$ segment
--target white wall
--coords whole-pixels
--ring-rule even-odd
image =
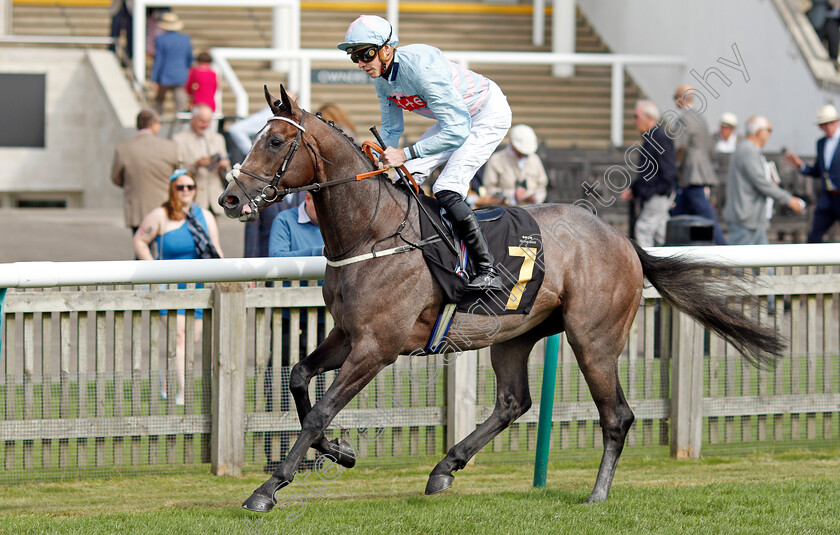
[[[0,35],[11,33],[12,25],[12,14],[11,10],[12,4],[11,0],[0,0]]]
[[[134,119],[140,108],[113,55],[105,51],[72,49],[23,48],[1,48],[0,53],[0,73],[46,73],[46,148],[0,148],[0,193],[17,192],[80,192],[82,206],[110,208],[122,206],[122,191],[110,182],[110,168],[116,144],[131,135],[134,129]]]
[[[814,124],[817,108],[827,103],[840,104],[838,95],[820,90],[771,0],[705,0],[692,2],[680,0],[578,0],[578,6],[609,47],[616,53],[665,54],[683,55],[689,65],[682,79],[676,81],[672,72],[653,68],[631,68],[630,72],[642,89],[663,110],[674,109],[673,90],[681,83],[690,83],[710,97],[704,116],[711,130],[715,128],[721,112],[730,111],[737,115],[742,126],[749,116],[759,114],[769,116],[775,130],[766,149],[773,151],[784,147],[806,155],[815,153],[815,140],[822,134]],[[732,83],[728,87],[720,78],[712,77],[709,84],[720,94],[716,99],[689,74],[692,69],[701,75],[713,67],[717,68]],[[735,62],[734,44],[740,52],[749,80],[738,71],[719,62],[719,58]]]

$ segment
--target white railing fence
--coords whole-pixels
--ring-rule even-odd
[[[333,326],[318,287],[245,287],[244,281],[280,279],[317,279],[324,276],[324,258],[238,259],[155,262],[43,262],[0,265],[0,289],[5,302],[0,380],[0,452],[7,477],[22,479],[40,469],[64,474],[207,462],[215,474],[239,474],[245,464],[282,455],[300,428],[288,392],[288,371]],[[701,449],[781,447],[786,443],[812,447],[837,447],[840,407],[838,320],[840,247],[835,244],[649,249],[655,255],[682,253],[744,267],[777,266],[775,275],[764,273],[750,293],[776,311],[770,318],[746,300],[742,305],[790,339],[789,349],[777,370],[759,371],[746,366],[734,350],[681,314],[672,314],[647,287],[619,367],[622,385],[638,420],[628,439],[628,448],[670,446],[674,455],[695,456]],[[334,422],[329,433],[355,431],[358,452],[377,463],[404,455],[439,455],[491,413],[495,398],[493,374],[484,350],[440,357],[403,358],[380,374]],[[600,446],[598,416],[568,343],[562,340],[553,416],[553,451],[596,451]],[[536,405],[485,450],[510,456],[517,450],[527,453],[534,448],[539,411]],[[203,326],[200,337],[187,336],[185,407],[175,403],[177,309],[186,309],[186,333]],[[533,358],[530,369],[533,399],[538,399],[542,359]],[[334,374],[310,385],[313,398],[330,385]],[[188,282],[187,290],[158,289],[163,282]],[[194,288],[191,283],[218,281],[210,288]]]

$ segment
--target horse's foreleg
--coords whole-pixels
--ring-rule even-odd
[[[426,494],[433,494],[448,489],[454,480],[453,471],[462,469],[479,450],[530,408],[531,404],[527,373],[527,363],[529,354],[536,340],[533,336],[523,335],[491,347],[491,361],[497,381],[496,401],[493,413],[469,435],[449,450],[445,458],[436,465],[429,477],[425,491]]]
[[[396,360],[398,349],[386,351],[373,339],[356,342],[345,363],[341,368],[335,380],[322,397],[311,409],[302,420],[302,428],[298,438],[286,457],[268,480],[256,490],[243,504],[243,508],[258,512],[269,512],[276,503],[274,496],[275,492],[293,481],[296,471],[310,446],[318,439],[339,411],[385,367]]]
[[[335,326],[322,343],[309,355],[292,368],[289,381],[289,387],[292,394],[301,424],[312,409],[312,405],[309,395],[309,385],[313,377],[326,372],[340,368],[347,358],[350,352],[351,346],[344,332]],[[341,439],[337,439],[331,442],[327,440],[323,432],[313,441],[312,446],[321,453],[333,456],[340,465],[349,468],[354,466],[356,460],[351,446]]]

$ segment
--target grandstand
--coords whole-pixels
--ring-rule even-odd
[[[812,122],[817,106],[836,101],[840,77],[804,14],[800,0],[744,0],[736,5],[720,0],[697,3],[662,3],[649,0],[576,0],[575,53],[617,53],[651,57],[664,54],[685,58],[685,66],[624,66],[622,147],[611,144],[611,66],[576,66],[573,77],[554,77],[548,65],[477,64],[473,68],[498,82],[511,102],[514,122],[533,125],[542,143],[541,154],[548,165],[551,201],[572,202],[585,196],[582,183],[598,178],[608,166],[627,164],[624,151],[638,139],[630,118],[635,100],[649,97],[664,111],[673,110],[672,91],[679,83],[702,81],[702,89],[711,93],[705,117],[711,129],[722,111],[734,111],[743,119],[753,114],[770,114],[775,132],[766,150],[777,155],[783,146],[808,157],[819,134]],[[100,40],[109,34],[109,0],[5,0],[0,21],[11,38],[4,43],[0,72],[46,72],[55,85],[47,87],[47,152],[5,149],[7,166],[0,176],[0,206],[19,206],[22,199],[51,200],[70,206],[118,205],[120,192],[108,183],[108,166],[115,143],[132,134],[134,115],[147,98],[149,86],[131,85],[131,71],[118,65],[99,42],[35,56],[31,51],[56,45],[14,42],[26,36],[60,36]],[[531,39],[533,3],[529,0],[478,0],[415,2],[400,2],[400,44],[426,42],[445,50],[539,52],[551,51],[550,27],[545,29],[544,45],[534,46]],[[272,42],[272,18],[269,8],[175,7],[197,51],[217,47],[270,47]],[[300,47],[310,49],[331,49],[341,39],[348,23],[362,11],[386,16],[386,2],[301,1]],[[364,137],[369,126],[379,124],[378,106],[370,88],[359,84],[317,84],[312,85],[311,109],[330,101],[340,102]],[[280,83],[288,83],[286,74],[271,70],[268,61],[239,61],[231,62],[249,97],[250,112],[263,106],[262,84],[276,92]],[[815,200],[812,182],[780,163],[783,187]],[[775,235],[774,240],[801,240],[808,218],[777,219]],[[426,119],[406,114],[406,138],[415,140],[430,125]],[[598,213],[615,224],[625,226],[627,204],[618,202]],[[222,113],[234,116],[235,102],[231,90],[222,83]],[[349,62],[314,62],[313,68],[356,71]],[[15,180],[24,172],[34,178],[23,183]],[[78,124],[78,107],[85,109],[83,124]],[[740,70],[731,67],[738,58],[744,62]],[[59,106],[55,93],[64,96]]]
[[[550,66],[515,65],[511,66],[481,66],[478,70],[497,82],[508,96],[516,122],[530,123],[547,146],[559,147],[608,148],[610,132],[610,66],[581,66],[570,79],[551,76]],[[444,1],[438,11],[433,4],[423,9],[413,9],[401,15],[399,35],[401,44],[427,42],[445,50],[550,52],[550,36],[547,30],[544,46],[531,45],[531,6],[492,5],[476,1],[463,3],[467,12],[454,15]],[[206,50],[212,47],[271,47],[271,16],[268,8],[207,8],[173,7],[185,24],[184,32],[191,36],[195,50]],[[16,0],[13,15],[14,34],[107,36],[110,22],[106,2],[94,0],[46,3],[36,0]],[[349,22],[358,16],[359,10],[349,9],[335,10],[335,3],[301,2],[301,48],[332,48],[340,41]],[[379,122],[378,107],[369,87],[354,85],[322,85],[313,85],[313,108],[324,102],[337,101],[343,106],[361,131]],[[232,64],[249,94],[251,112],[264,106],[263,83],[274,89],[287,79],[284,74],[272,71],[267,62],[239,61]],[[575,50],[579,52],[604,53],[610,51],[578,10]],[[631,140],[635,135],[631,119],[633,102],[644,95],[631,78],[626,77],[624,137]],[[429,125],[423,118],[406,117],[407,136],[416,139]],[[223,89],[223,114],[235,115],[233,95],[225,85]],[[325,63],[320,68],[354,69],[349,63]],[[370,11],[384,16],[384,1],[379,11]]]

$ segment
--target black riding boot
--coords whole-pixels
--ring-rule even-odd
[[[458,194],[447,189],[437,193],[436,197],[449,216],[459,236],[465,242],[477,273],[470,281],[466,288],[467,291],[503,290],[503,286],[494,267],[494,259],[474,213]]]

